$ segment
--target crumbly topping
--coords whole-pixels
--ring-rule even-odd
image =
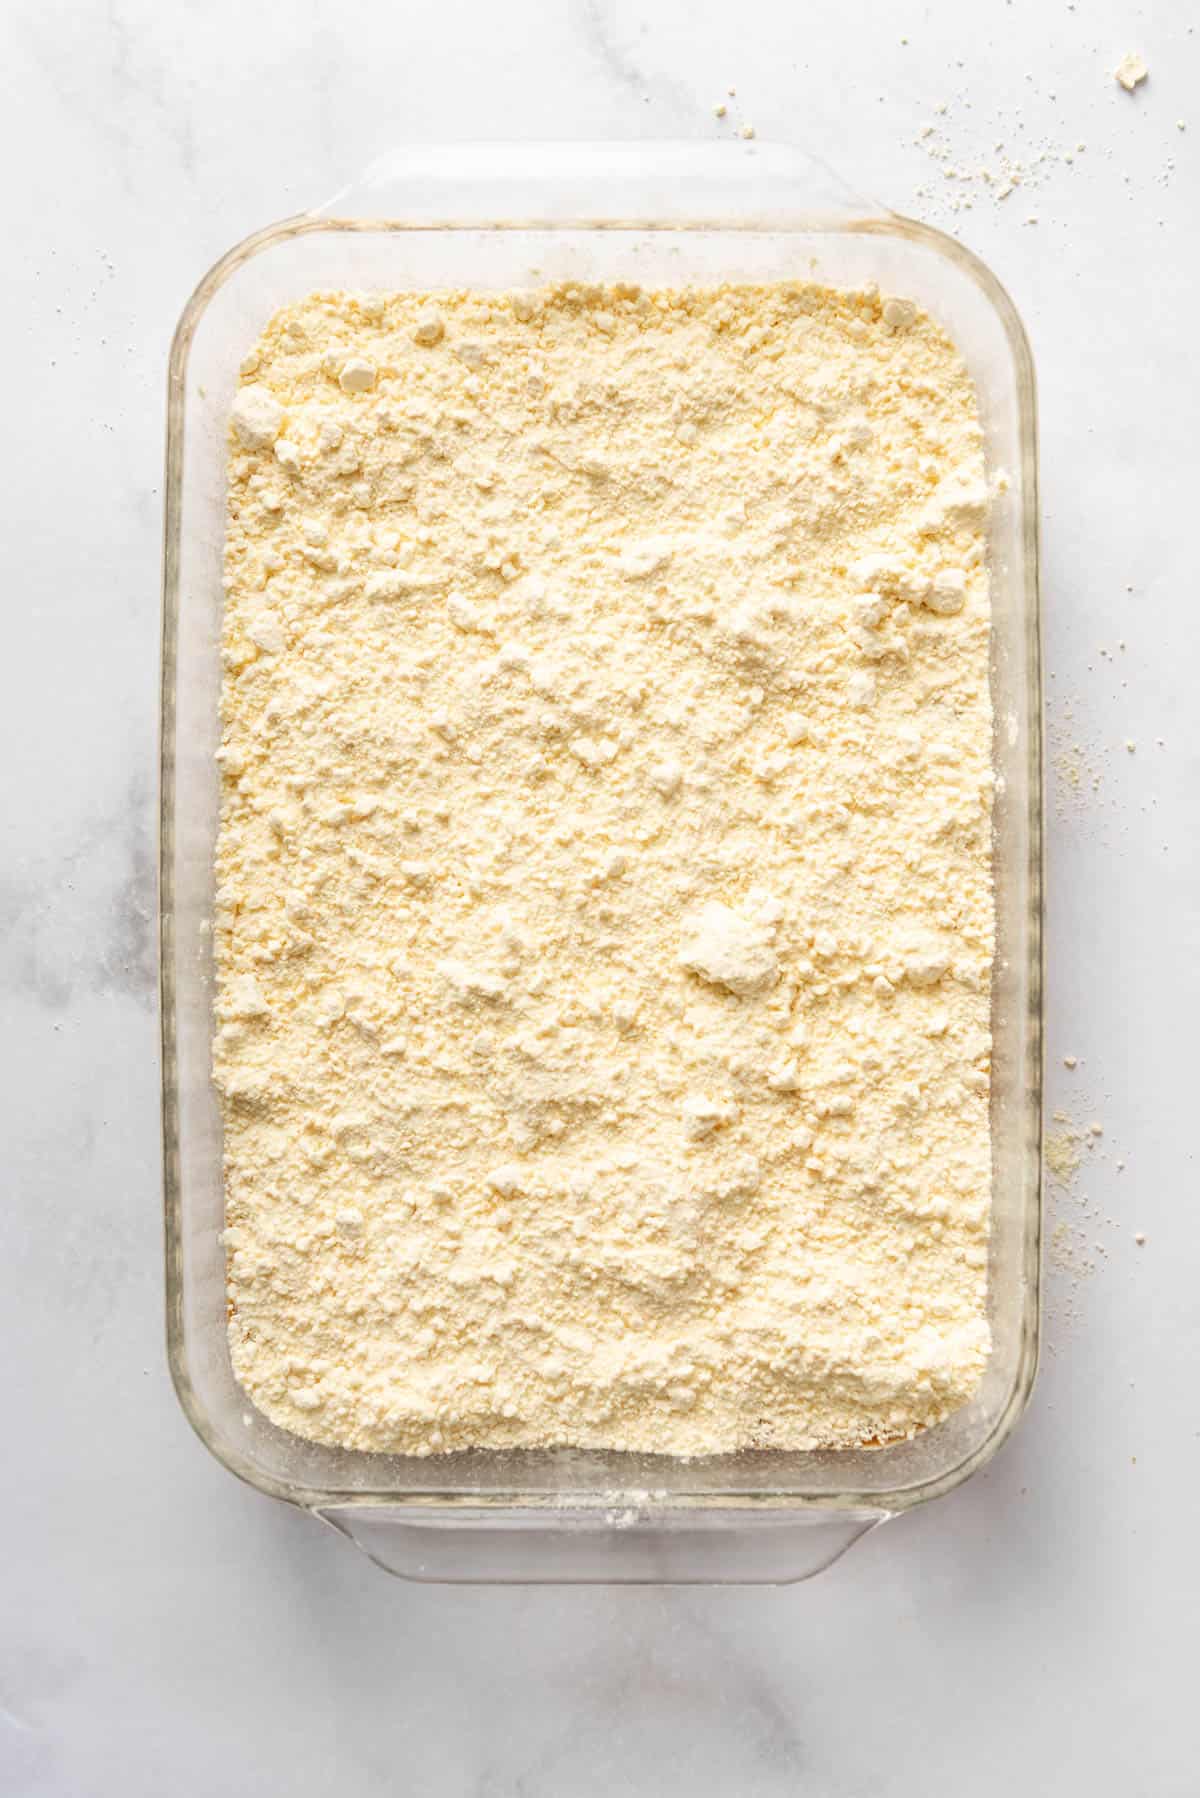
[[[992,913],[986,486],[975,395],[954,346],[910,300],[785,284],[664,291],[573,285],[510,294],[315,295],[278,313],[247,360],[231,417],[214,1068],[224,1107],[231,1346],[236,1372],[253,1401],[284,1428],[328,1443],[417,1454],[472,1445],[581,1443],[689,1454],[753,1446],[838,1446],[913,1433],[967,1400],[984,1368]]]

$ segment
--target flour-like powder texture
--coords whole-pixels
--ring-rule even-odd
[[[235,1372],[255,1405],[293,1433],[350,1448],[421,1454],[473,1446],[578,1444],[691,1455],[752,1447],[837,1447],[910,1435],[967,1401],[987,1361],[992,790],[986,477],[976,395],[958,352],[938,325],[908,299],[790,284],[656,290],[571,284],[513,293],[315,294],[279,312],[244,362],[230,427],[217,870],[215,1072],[224,1118],[230,1335]]]

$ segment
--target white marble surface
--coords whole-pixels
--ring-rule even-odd
[[[0,1256],[8,1450],[1,1485],[0,1790],[19,1798],[387,1794],[907,1797],[911,1794],[1194,1793],[1197,1417],[1195,1020],[1200,1002],[1197,492],[1200,44],[1182,3],[914,0],[912,4],[589,0],[442,0],[442,4],[11,0],[0,17],[10,248],[2,284],[7,562],[0,878],[4,1163]],[[174,317],[204,267],[251,228],[319,201],[390,143],[457,136],[711,136],[728,85],[732,118],[821,150],[859,189],[958,229],[1006,280],[1031,329],[1041,383],[1048,714],[1067,769],[1050,775],[1049,1104],[1105,1130],[1071,1186],[1051,1192],[1048,1347],[1032,1413],[996,1464],[955,1496],[878,1531],[825,1577],[781,1591],[443,1590],[392,1583],[315,1523],[240,1486],[199,1447],[174,1402],[163,1360],[152,910],[155,710],[164,367]],[[999,138],[1087,150],[1040,166],[1041,186],[996,203],[972,176]],[[1126,48],[1143,50],[1151,81],[1130,98],[1107,73]],[[929,154],[941,134],[968,180],[946,180]]]

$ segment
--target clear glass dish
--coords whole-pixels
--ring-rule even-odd
[[[171,1370],[184,1411],[216,1458],[255,1487],[315,1512],[391,1571],[422,1579],[514,1581],[785,1581],[813,1574],[879,1521],[950,1490],[989,1460],[1012,1430],[1028,1399],[1037,1363],[1040,1217],[1042,800],[1034,377],[1027,339],[1010,300],[988,269],[949,237],[854,200],[825,169],[777,144],[467,145],[396,152],[325,208],[272,226],[232,249],[200,282],[177,327],[169,368],[161,726],[160,952],[168,1342]],[[211,1081],[213,856],[218,814],[217,744],[226,425],[241,358],[277,306],[319,287],[435,289],[455,285],[508,288],[566,278],[662,282],[810,277],[843,287],[873,282],[924,304],[957,341],[977,385],[990,469],[1010,476],[991,517],[996,792],[994,846],[998,939],[993,1002],[993,1219],[989,1273],[994,1350],[978,1396],[938,1427],[887,1448],[821,1453],[757,1452],[692,1461],[623,1453],[503,1451],[418,1459],[339,1451],[283,1433],[252,1407],[234,1379],[227,1350],[220,1114]]]

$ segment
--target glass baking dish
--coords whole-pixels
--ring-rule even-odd
[[[386,158],[327,207],[268,228],[235,247],[202,279],[176,330],[169,370],[161,720],[160,952],[168,1342],[171,1370],[184,1411],[215,1456],[244,1480],[320,1515],[391,1571],[422,1579],[510,1581],[789,1581],[818,1571],[872,1525],[955,1487],[997,1452],[1027,1404],[1037,1362],[1040,1217],[1042,799],[1034,376],[1027,339],[1010,299],[985,266],[950,238],[855,199],[814,161],[783,145],[484,145],[404,150]],[[219,800],[217,764],[226,430],[240,360],[277,306],[320,287],[368,289],[509,288],[566,278],[654,283],[802,277],[850,287],[870,283],[920,301],[955,338],[977,384],[990,471],[1006,473],[991,518],[997,942],[993,1000],[993,1224],[990,1249],[991,1362],[976,1398],[937,1427],[887,1448],[819,1453],[750,1452],[701,1460],[572,1450],[483,1452],[418,1459],[339,1451],[283,1433],[252,1407],[234,1379],[227,1350],[220,1114],[211,1080],[213,859]]]

